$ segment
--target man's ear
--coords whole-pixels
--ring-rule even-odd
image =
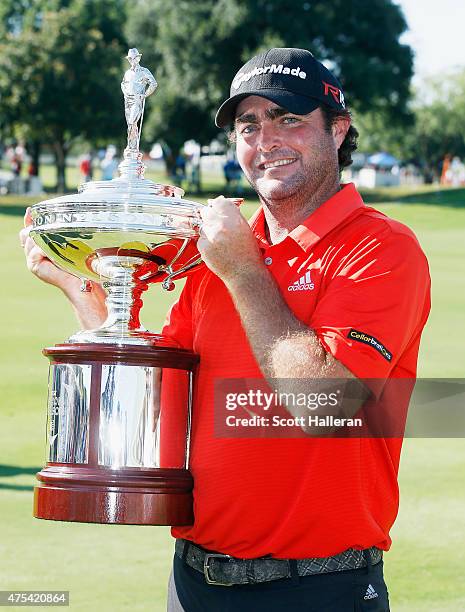
[[[334,140],[335,140],[336,147],[338,150],[343,142],[351,124],[351,120],[350,117],[337,117],[331,127]]]

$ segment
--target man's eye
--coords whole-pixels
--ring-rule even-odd
[[[240,131],[242,135],[243,134],[249,134],[256,130],[257,126],[253,124],[249,124],[242,127]]]
[[[289,116],[290,117],[283,117],[282,119],[283,123],[291,124],[294,123],[298,123],[300,120],[298,118]]]

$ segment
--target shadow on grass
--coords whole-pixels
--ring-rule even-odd
[[[0,464],[0,478],[9,477],[27,474],[35,475],[39,471],[43,468],[41,467],[27,467],[11,465]]]
[[[26,491],[31,492],[34,490],[34,486],[22,485],[8,484],[4,484],[0,483],[0,490],[22,491]]]
[[[39,467],[27,467],[21,466],[0,464],[0,478],[13,477],[23,475],[34,475],[43,468]],[[33,491],[33,485],[21,485],[12,483],[0,482],[0,490],[29,491]]]

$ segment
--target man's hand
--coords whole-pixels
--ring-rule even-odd
[[[29,234],[32,227],[32,220],[30,212],[30,208],[27,208],[24,218],[24,227],[19,234],[20,243],[24,250],[28,269],[38,278],[42,281],[57,287],[65,291],[70,289],[70,287],[75,285],[78,289],[82,281],[75,276],[58,268],[46,255],[42,249],[33,241]]]
[[[92,329],[100,326],[106,318],[105,291],[96,283],[92,283],[93,291],[84,294],[80,289],[82,280],[75,276],[58,268],[35,243],[29,234],[32,227],[32,220],[29,207],[25,212],[24,223],[25,227],[19,233],[20,244],[24,249],[28,269],[39,279],[62,290],[71,303],[82,329]]]
[[[250,276],[258,267],[263,266],[259,249],[255,238],[247,222],[232,199],[221,196],[208,201],[208,206],[201,209],[201,216],[203,223],[197,246],[203,260],[210,269],[226,283],[240,276]]]

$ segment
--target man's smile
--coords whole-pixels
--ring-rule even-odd
[[[288,165],[294,163],[296,160],[296,158],[287,158],[283,159],[279,159],[271,161],[264,162],[260,164],[258,164],[258,168],[262,170],[266,170],[272,168]]]

